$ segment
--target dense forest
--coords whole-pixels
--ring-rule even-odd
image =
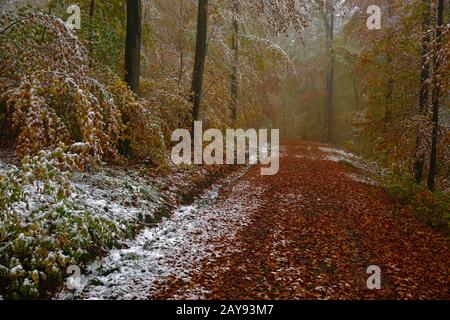
[[[221,299],[272,298],[450,298],[448,277],[450,214],[450,3],[446,0],[126,0],[97,1],[93,0],[0,0],[0,299],[64,297],[79,298],[99,297],[106,298],[185,298],[190,296]],[[173,227],[174,239],[191,239],[177,213],[181,205],[191,205],[202,192],[232,179],[236,185],[229,190],[227,205],[243,202],[242,211],[227,207],[218,209],[220,223],[241,231],[235,238],[248,245],[264,231],[272,219],[294,226],[303,224],[315,236],[326,230],[362,253],[356,263],[367,268],[375,257],[382,260],[391,286],[379,296],[361,291],[361,281],[343,280],[366,277],[365,269],[356,277],[341,260],[351,261],[351,249],[336,249],[338,257],[332,257],[308,241],[294,248],[313,248],[325,256],[304,259],[308,271],[322,268],[326,276],[299,289],[286,274],[279,275],[284,288],[295,288],[295,293],[265,283],[251,291],[244,285],[247,274],[236,272],[241,278],[221,278],[227,289],[210,288],[211,295],[200,295],[182,275],[167,289],[155,289],[155,274],[147,274],[139,295],[129,296],[120,289],[119,277],[107,278],[119,268],[113,254],[127,241],[149,242],[150,237],[162,237],[157,228]],[[173,131],[181,128],[193,131],[195,121],[202,121],[203,129],[279,129],[281,140],[280,172],[278,177],[259,178],[250,168],[174,165],[170,158]],[[105,257],[110,269],[91,273],[88,284],[74,293],[64,287],[70,266],[86,267]],[[432,282],[421,268],[402,272],[410,278],[432,284],[404,289],[405,284],[395,272],[393,253],[401,251],[426,269],[429,265]],[[197,228],[225,237],[226,232],[206,224],[214,209],[199,209]],[[253,235],[252,226],[240,225],[250,208],[265,206],[270,209],[255,212],[260,218]],[[250,202],[263,195],[281,205],[285,199],[292,200],[284,210]],[[173,258],[189,249],[188,240],[175,243],[185,249],[167,248],[161,243],[158,250]],[[203,264],[190,256],[195,274],[188,277],[205,285]],[[149,264],[155,252],[141,246],[130,254],[141,254]],[[245,189],[246,182],[268,189],[267,194]],[[336,210],[349,213],[338,222],[327,215]],[[142,261],[130,266],[131,257],[126,262],[128,269],[151,268]],[[349,289],[348,294],[332,288],[325,278]],[[379,241],[386,248],[372,253],[369,243]],[[303,231],[282,227],[297,241]],[[156,274],[165,274],[167,265],[178,262],[162,261]],[[301,222],[292,220],[293,205],[302,213]],[[173,268],[175,274],[182,274],[189,268],[183,264]],[[363,177],[347,181],[343,176],[356,173]],[[216,243],[210,235],[194,241]],[[235,257],[216,265],[241,261]],[[337,235],[351,225],[357,229]],[[247,170],[243,177],[235,171]],[[363,228],[374,223],[370,232]]]

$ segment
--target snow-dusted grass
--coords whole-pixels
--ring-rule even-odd
[[[62,153],[57,150],[51,152],[41,152],[39,156],[26,161],[19,167],[0,161],[0,295],[6,299],[47,297],[59,289],[65,289],[66,279],[73,274],[67,272],[68,267],[76,266],[83,270],[96,269],[93,261],[102,257],[112,249],[112,252],[122,252],[120,248],[130,246],[124,254],[126,259],[133,259],[141,255],[147,259],[154,258],[145,248],[159,245],[163,249],[163,243],[150,245],[147,240],[160,230],[158,223],[164,217],[168,217],[173,208],[183,199],[209,185],[210,182],[225,174],[227,170],[200,167],[172,168],[167,176],[157,174],[142,166],[129,168],[119,167],[105,167],[94,173],[70,173],[63,168],[61,160]],[[181,230],[180,237],[173,236],[167,244],[175,244],[183,240],[184,235],[189,234],[194,226],[188,223],[197,211],[193,207],[187,206],[176,211],[173,219],[168,219],[163,224],[166,228],[164,232]],[[134,251],[131,240],[142,228],[146,228],[136,242]],[[202,201],[208,201],[218,195],[213,192]],[[143,241],[148,245],[140,251],[138,245]],[[220,228],[213,233],[218,235],[222,234]],[[203,226],[199,215],[197,225]]]
[[[362,172],[360,174],[352,173],[347,174],[347,176],[355,181],[377,186],[381,183],[377,180],[381,180],[388,176],[389,174],[388,170],[380,165],[374,161],[369,161],[353,154],[340,149],[328,147],[318,147],[324,154],[324,160],[329,161],[343,163],[354,167],[360,170]]]
[[[331,161],[335,162],[348,161],[353,164],[357,164],[355,160],[360,159],[351,153],[349,153],[339,149],[326,147],[319,147],[320,150],[325,153],[325,160]]]
[[[144,178],[136,172],[128,172],[118,169],[105,169],[93,175],[87,174],[75,174],[73,180],[72,188],[76,190],[74,196],[76,201],[95,211],[101,215],[115,220],[122,219],[131,222],[151,222],[155,220],[158,209],[165,205],[165,200],[152,184],[149,183],[148,178]]]
[[[360,175],[353,173],[348,173],[347,176],[351,179],[357,182],[359,182],[375,186],[379,186],[380,184],[371,178],[366,176]]]

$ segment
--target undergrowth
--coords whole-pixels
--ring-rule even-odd
[[[397,173],[392,175],[388,178],[384,179],[383,184],[388,193],[402,206],[412,209],[416,215],[428,225],[450,236],[450,195],[447,193],[442,191],[430,192],[425,186],[416,184],[409,176]]]

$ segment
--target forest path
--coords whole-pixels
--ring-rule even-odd
[[[450,255],[448,239],[432,231],[406,210],[397,210],[385,191],[365,178],[363,171],[345,163],[346,153],[322,145],[306,142],[287,142],[282,147],[279,173],[274,176],[261,176],[258,166],[252,167],[239,181],[223,188],[214,204],[203,210],[217,213],[218,220],[233,211],[229,206],[237,207],[242,224],[224,230],[222,235],[210,241],[214,252],[199,260],[188,276],[171,275],[148,293],[148,298],[165,299],[356,299],[368,298],[413,299],[450,298]],[[366,285],[367,267],[377,265],[381,270],[381,290],[369,290]]]
[[[114,249],[104,258],[92,264],[87,286],[67,296],[77,299],[380,299],[450,299],[450,242],[418,220],[409,210],[399,210],[383,189],[367,178],[356,157],[328,146],[307,142],[285,142],[280,149],[280,172],[273,176],[260,176],[260,166],[244,167],[214,186],[192,205],[179,207],[171,217],[152,227],[146,228],[136,239],[126,242],[124,248]],[[369,290],[366,284],[367,270],[372,264],[381,268],[381,290]]]

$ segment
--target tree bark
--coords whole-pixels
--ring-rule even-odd
[[[140,94],[140,64],[141,42],[141,0],[127,0],[127,23],[126,38],[125,61],[125,80],[132,91],[138,95]]]
[[[326,142],[332,142],[333,138],[334,116],[334,82],[335,64],[334,39],[335,17],[335,11],[334,4],[330,4],[326,10],[328,19],[325,19],[326,29],[326,43],[329,60],[328,65],[328,69],[326,75],[326,138]]]
[[[356,111],[359,111],[360,107],[359,98],[358,86],[356,76],[354,76],[353,79],[353,88],[354,98],[355,102],[354,107]]]
[[[238,0],[233,0],[232,6],[233,22],[232,21],[233,29],[232,39],[233,61],[231,79],[231,87],[232,109],[232,115],[233,125],[236,126],[237,122],[238,98],[238,83],[239,61],[239,30],[238,19],[237,19],[239,11],[239,4]]]
[[[428,61],[429,47],[431,39],[430,33],[431,17],[431,7],[430,0],[422,0],[423,9],[422,18],[422,30],[423,36],[422,41],[421,64],[420,84],[419,101],[419,113],[422,115],[426,115],[429,101],[429,87],[427,81],[430,75],[430,65]],[[414,167],[415,179],[417,184],[422,183],[424,165],[425,161],[425,156],[424,152],[421,148],[424,138],[420,129],[416,141],[416,159]]]
[[[430,191],[434,191],[435,187],[435,180],[437,172],[437,150],[439,130],[439,119],[440,97],[440,90],[439,81],[436,76],[436,74],[440,67],[440,63],[437,57],[439,52],[435,52],[434,65],[434,84],[432,96],[432,121],[433,125],[432,136],[432,141],[430,159],[430,164],[428,180],[428,187]],[[438,5],[437,16],[437,27],[436,36],[438,47],[436,50],[439,50],[442,39],[443,16],[444,14],[444,0],[439,0]]]
[[[184,49],[183,40],[185,25],[184,27],[183,9],[181,6],[179,10],[178,32],[178,42],[179,60],[180,64],[179,69],[179,73],[177,83],[179,87],[180,85],[183,77],[184,69]]]
[[[93,23],[95,4],[95,0],[91,0],[90,2],[89,17],[89,27],[88,44],[89,48],[88,48],[90,55],[91,58],[89,63],[91,64],[93,49]]]
[[[204,65],[206,57],[207,35],[208,6],[208,0],[199,0],[198,3],[197,31],[196,38],[196,47],[191,92],[191,99],[193,103],[193,117],[194,121],[200,121],[200,108],[202,93],[203,81],[204,69]]]

